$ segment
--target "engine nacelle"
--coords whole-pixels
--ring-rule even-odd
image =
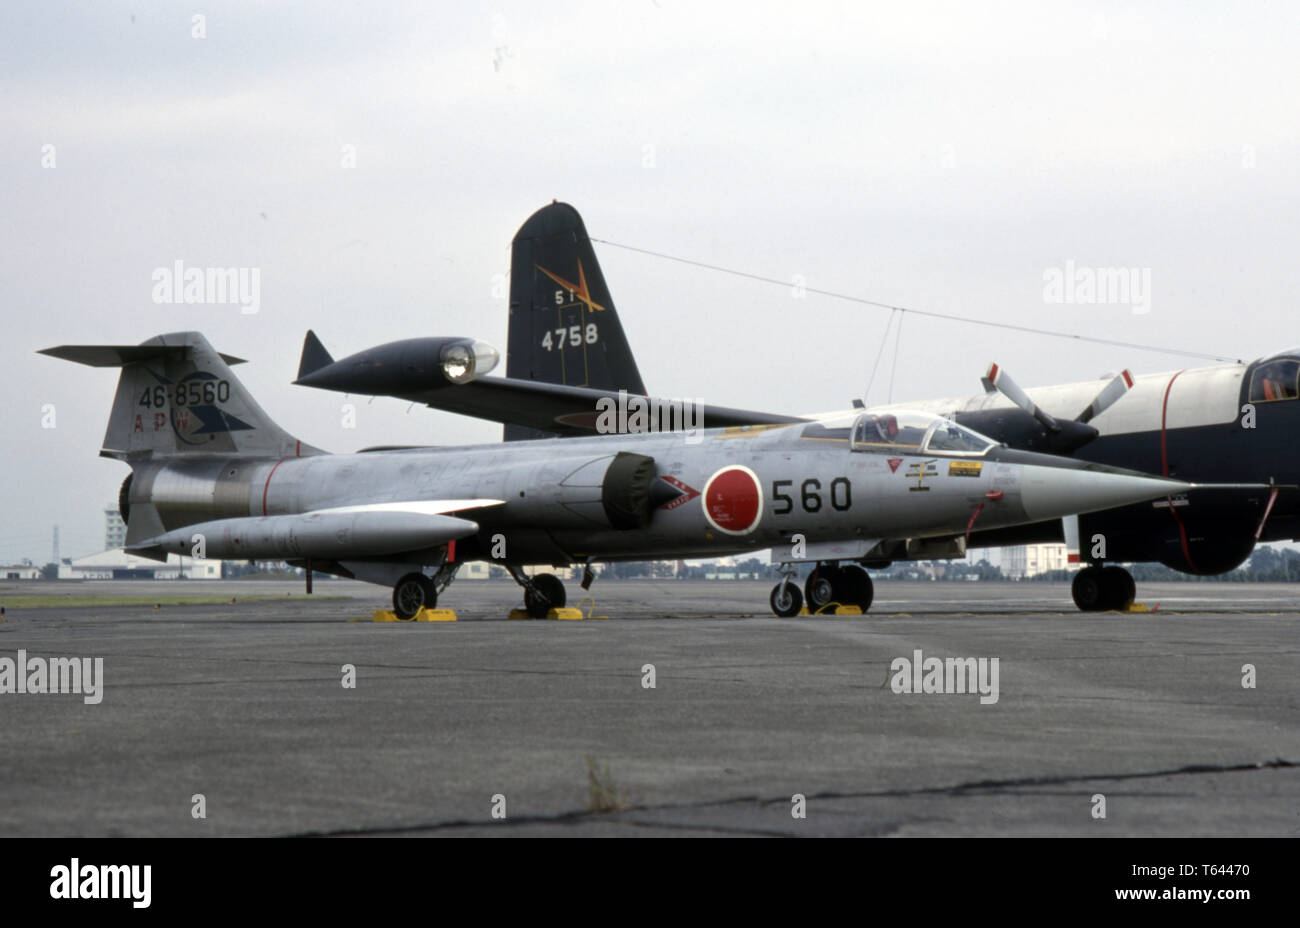
[[[1184,573],[1202,576],[1212,576],[1222,574],[1237,568],[1248,559],[1255,546],[1253,534],[1248,529],[1234,534],[1221,531],[1209,537],[1187,537],[1185,544],[1182,538],[1171,538],[1167,541],[1161,561],[1166,566]]]
[[[119,508],[128,526],[128,538],[130,542],[205,520],[248,516],[253,513],[255,487],[263,486],[276,462],[231,458],[188,460],[182,459],[139,467],[124,482],[119,500]]]

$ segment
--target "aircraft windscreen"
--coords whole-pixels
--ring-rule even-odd
[[[993,444],[990,439],[948,420],[940,420],[932,433],[926,446],[926,452],[944,452],[970,454],[981,454]]]
[[[920,451],[926,432],[934,420],[930,417],[915,413],[883,414],[866,413],[859,416],[855,421],[852,433],[852,450]]]
[[[1261,362],[1256,368],[1252,376],[1249,401],[1253,403],[1296,399],[1300,394],[1300,359],[1285,357],[1280,357]]]
[[[982,454],[995,443],[984,436],[963,427],[950,420],[928,413],[911,411],[868,413],[860,414],[854,421],[851,432],[851,448],[855,451],[877,451],[915,453],[938,453],[971,455]]]

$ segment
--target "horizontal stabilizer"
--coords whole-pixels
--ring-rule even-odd
[[[190,357],[190,347],[186,345],[64,345],[38,351],[38,353],[94,367],[118,367],[133,363],[155,360],[181,361]],[[244,359],[221,353],[220,358],[228,365],[246,363]]]

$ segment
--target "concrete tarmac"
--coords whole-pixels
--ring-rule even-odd
[[[103,696],[97,705],[71,694],[0,693],[0,836],[298,835],[1081,835],[1300,835],[1300,585],[1139,583],[1139,598],[1159,611],[1084,615],[1075,611],[1065,583],[879,583],[869,616],[774,618],[767,609],[768,582],[597,581],[585,621],[504,621],[519,592],[510,581],[460,581],[449,588],[441,604],[458,610],[459,623],[375,624],[369,614],[387,604],[387,590],[343,581],[319,582],[311,599],[295,584],[248,582],[0,583],[0,604],[37,593],[42,608],[9,607],[0,627],[0,659],[103,657]],[[998,658],[997,702],[973,693],[896,693],[890,665],[921,650],[923,657]],[[61,596],[171,596],[177,591],[236,598],[219,605],[59,605]],[[344,688],[345,664],[355,667],[355,688]],[[206,818],[193,817],[201,794]]]

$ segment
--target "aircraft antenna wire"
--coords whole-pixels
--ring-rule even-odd
[[[888,402],[892,403],[892,397],[898,357],[899,349],[901,342],[901,335],[905,316],[900,313],[898,326],[895,332],[895,343],[893,360],[891,366],[889,391],[888,394]]]
[[[879,308],[944,320],[1009,330],[1049,337],[1060,338],[1175,356],[1189,357],[1225,363],[1244,363],[1241,359],[1171,348],[1160,347],[990,320],[918,309],[882,302],[839,292],[804,286],[805,292]],[[700,268],[788,288],[791,282],[757,274],[590,236],[590,241]]]
[[[887,319],[886,328],[881,338],[879,348],[877,354],[866,389],[863,394],[864,402],[869,395],[884,351],[888,341],[890,331],[896,314],[892,309]]]

